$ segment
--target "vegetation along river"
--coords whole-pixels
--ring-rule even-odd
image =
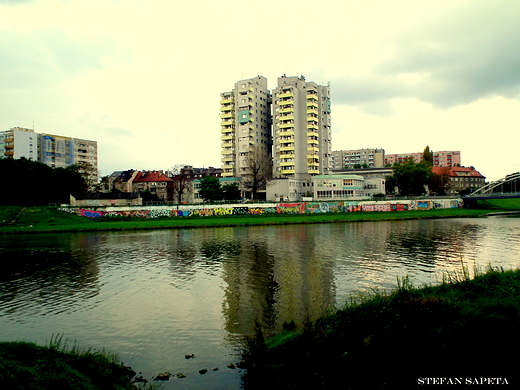
[[[0,337],[1,341],[22,340],[44,344],[57,334],[78,342],[80,346],[117,352],[123,362],[149,378],[163,371],[186,373],[186,378],[173,378],[163,384],[161,389],[240,389],[242,369],[226,367],[241,360],[237,353],[245,335],[253,334],[255,319],[268,331],[279,331],[285,321],[311,319],[324,315],[332,307],[342,305],[354,292],[396,287],[396,278],[408,275],[415,285],[440,282],[446,273],[461,270],[461,259],[472,271],[474,266],[485,268],[489,265],[506,269],[517,268],[520,262],[520,217],[495,216],[485,218],[252,227],[151,231],[0,236],[0,255],[3,267],[0,277]],[[204,375],[198,372],[203,368],[209,369]]]

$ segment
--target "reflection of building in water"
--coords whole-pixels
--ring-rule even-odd
[[[329,257],[323,255],[324,245],[318,241],[310,229],[303,225],[285,227],[265,228],[260,232],[261,236],[249,235],[247,241],[241,240],[241,251],[228,258],[223,265],[223,279],[226,283],[223,310],[227,331],[231,333],[252,334],[254,320],[258,320],[266,330],[273,329],[279,330],[284,322],[294,321],[301,322],[308,318],[313,319],[325,314],[326,310],[334,304],[333,267]],[[237,237],[241,231],[236,229]]]

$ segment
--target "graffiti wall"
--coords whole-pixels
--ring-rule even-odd
[[[280,214],[302,214],[356,212],[379,212],[383,211],[388,212],[414,210],[423,210],[453,208],[463,207],[463,199],[439,199],[429,200],[408,200],[396,202],[386,201],[377,202],[373,201],[312,202],[279,203],[248,205],[214,205],[150,206],[146,209],[142,206],[127,207],[115,206],[109,206],[97,208],[88,208],[66,207],[60,209],[78,215],[92,218],[129,217],[155,218],[164,217],[202,217],[241,215]]]

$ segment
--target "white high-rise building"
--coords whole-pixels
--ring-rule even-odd
[[[273,99],[273,178],[284,178],[307,179],[314,175],[331,173],[331,112],[330,87],[319,85],[313,82],[306,82],[304,77],[288,77],[284,76],[278,78],[278,87],[272,91]]]
[[[271,96],[267,87],[267,79],[261,75],[257,77],[238,81],[230,92],[221,93],[220,107],[221,127],[221,164],[223,177],[239,177],[248,173],[246,159],[249,153],[256,151],[271,156],[272,141],[271,130]]]

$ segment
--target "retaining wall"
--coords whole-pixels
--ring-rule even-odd
[[[463,207],[463,201],[459,199],[441,199],[435,200],[429,199],[427,200],[375,201],[347,201],[325,202],[301,202],[257,204],[246,205],[242,204],[222,205],[190,205],[168,206],[140,206],[136,207],[111,206],[92,208],[66,207],[59,209],[87,217],[117,217],[126,216],[152,218],[162,217],[211,216],[234,215],[249,215],[282,213],[295,214],[354,212],[363,211],[368,212],[442,209]]]

